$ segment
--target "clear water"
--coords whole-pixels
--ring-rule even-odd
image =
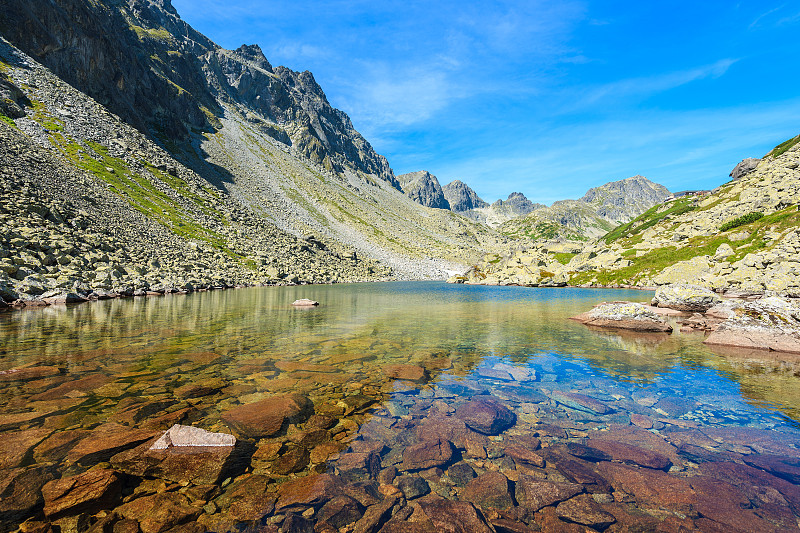
[[[652,294],[642,291],[468,286],[429,282],[242,289],[160,297],[102,301],[73,307],[40,309],[0,314],[0,371],[41,366],[54,367],[50,374],[23,380],[0,380],[0,419],[21,421],[4,425],[5,436],[40,426],[54,431],[92,429],[112,420],[138,427],[148,420],[190,405],[198,410],[193,424],[214,431],[230,431],[220,417],[226,410],[280,393],[303,392],[318,405],[335,405],[346,396],[375,400],[371,406],[338,416],[356,423],[336,437],[343,445],[353,439],[375,438],[375,424],[389,427],[402,420],[404,429],[426,419],[438,398],[453,406],[477,394],[489,394],[507,403],[517,414],[516,434],[544,423],[566,428],[566,440],[581,441],[599,431],[631,423],[631,413],[646,417],[653,425],[645,430],[657,435],[688,429],[755,431],[763,444],[748,447],[747,438],[717,438],[710,450],[721,453],[796,455],[800,434],[800,365],[796,359],[763,353],[715,352],[702,344],[702,334],[635,335],[593,330],[568,319],[605,300],[647,301]],[[419,382],[388,379],[383,367],[397,363],[425,367],[428,378]],[[486,372],[499,364],[536,372],[534,381],[499,379]],[[563,399],[563,392],[583,394],[613,409],[603,416]],[[119,418],[120,413],[143,401],[163,401],[163,412],[146,413],[142,419]],[[190,384],[214,382],[212,394],[184,399],[175,393]],[[311,309],[292,308],[292,300],[311,297],[322,305]],[[335,454],[328,464],[312,466],[315,471],[336,471]],[[398,431],[387,433],[387,450],[396,449]],[[77,471],[64,460],[57,465],[65,474]],[[775,449],[764,443],[764,434],[776,437]],[[459,492],[451,487],[437,492],[451,498]]]

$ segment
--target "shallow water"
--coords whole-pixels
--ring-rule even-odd
[[[718,516],[699,505],[679,506],[663,495],[638,497],[630,480],[605,464],[644,468],[634,460],[588,460],[588,466],[610,483],[580,481],[559,465],[560,458],[584,461],[563,451],[566,442],[592,444],[593,439],[628,443],[669,457],[668,475],[683,480],[699,474],[720,481],[706,463],[745,465],[753,456],[782,457],[782,463],[759,469],[793,486],[800,478],[785,457],[798,457],[800,406],[800,365],[796,359],[759,353],[712,352],[698,334],[634,335],[592,330],[568,319],[600,302],[618,300],[647,301],[652,294],[640,291],[469,286],[427,282],[244,289],[91,303],[67,308],[47,308],[0,315],[0,371],[28,368],[28,373],[0,373],[0,438],[13,437],[15,451],[4,450],[1,466],[10,473],[47,465],[52,477],[80,474],[95,463],[115,465],[109,454],[79,461],[69,450],[95,431],[124,428],[166,429],[175,422],[233,434],[223,417],[228,410],[279,394],[302,393],[313,400],[316,412],[335,419],[323,442],[308,443],[297,436],[308,430],[302,420],[270,438],[247,439],[258,451],[245,470],[269,480],[268,494],[288,478],[327,471],[349,482],[367,483],[381,469],[424,478],[430,492],[454,501],[472,493],[449,475],[454,463],[467,463],[475,475],[501,471],[509,481],[512,507],[504,511],[482,502],[485,516],[518,521],[535,529],[545,524],[557,505],[520,512],[520,478],[583,483],[595,503],[616,517],[614,523],[585,523],[558,510],[558,523],[614,529],[627,522],[631,509],[663,509],[633,521],[665,523],[665,514],[688,529],[742,522],[742,517],[726,508]],[[403,450],[425,440],[418,426],[458,418],[456,408],[469,400],[488,396],[513,411],[515,424],[499,435],[481,436],[480,450],[466,449],[454,436],[456,456],[426,469],[404,469]],[[224,491],[221,496],[205,495],[199,503],[219,502],[189,518],[217,531],[245,521],[227,509]],[[785,508],[765,515],[752,500],[747,512],[778,530],[795,528],[800,501],[775,487]],[[515,439],[536,435],[545,466],[510,458],[503,449]],[[325,499],[311,503],[293,503],[265,514],[255,522],[276,527],[288,512],[321,507]],[[363,442],[380,442],[369,449],[381,466],[352,465],[352,451],[363,451]],[[140,477],[127,478],[122,496],[129,500],[146,494]],[[19,512],[17,517],[44,519],[39,502]],[[323,304],[311,309],[292,308],[292,300],[309,297]],[[275,465],[300,447],[304,454],[290,467]],[[398,363],[404,372],[423,369],[423,375],[398,375],[386,369]],[[0,495],[13,489],[0,484]]]

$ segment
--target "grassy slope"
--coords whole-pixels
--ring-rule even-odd
[[[701,206],[696,204],[694,198],[681,198],[652,208],[629,223],[618,226],[600,240],[606,244],[622,247],[621,255],[632,262],[629,266],[615,270],[581,272],[573,274],[570,279],[571,284],[582,284],[594,280],[598,283],[607,285],[618,284],[633,284],[639,279],[656,275],[665,268],[678,262],[689,260],[695,257],[714,254],[720,245],[729,244],[734,250],[734,255],[729,258],[730,262],[739,260],[749,253],[771,249],[776,243],[767,237],[767,233],[781,233],[800,226],[800,209],[795,204],[751,222],[722,231],[726,224],[720,225],[720,231],[710,236],[695,237],[676,244],[653,249],[640,255],[635,245],[642,242],[642,233],[647,229],[658,226],[668,230],[673,219],[688,213],[700,213],[719,206],[726,199],[719,197],[730,189],[732,182],[719,188],[716,194],[718,198]],[[777,146],[765,157],[778,157],[799,143],[800,135]],[[744,227],[751,235],[743,240],[731,240],[729,236],[739,232]]]

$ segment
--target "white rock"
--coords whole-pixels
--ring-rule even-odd
[[[160,437],[150,448],[150,450],[163,450],[172,447],[181,447],[210,446],[215,447],[234,446],[236,442],[236,438],[232,435],[223,433],[215,433],[200,428],[175,424]]]

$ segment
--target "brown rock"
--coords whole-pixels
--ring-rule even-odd
[[[187,497],[182,494],[174,492],[166,492],[137,498],[117,508],[116,512],[125,518],[137,520],[142,533],[159,533],[167,531],[179,525],[195,520],[201,513],[202,509],[190,505]]]
[[[441,438],[448,440],[454,444],[457,448],[465,448],[468,429],[463,421],[458,418],[447,416],[430,416],[422,420],[416,427],[416,433],[417,439],[421,441],[434,440]]]
[[[278,487],[278,493],[279,495],[276,507],[276,511],[284,511],[294,506],[298,506],[305,507],[318,504],[331,498],[340,490],[340,484],[337,479],[328,474],[315,474],[285,482]]]
[[[306,447],[312,447],[331,439],[331,433],[325,429],[312,429],[302,431],[289,435],[288,437],[290,441],[298,445]]]
[[[67,461],[86,466],[90,466],[100,462],[109,460],[112,456],[122,451],[133,448],[161,434],[161,431],[132,429],[126,426],[114,423],[107,423],[93,430],[89,436],[79,441],[67,454]]]
[[[447,465],[453,458],[454,450],[453,446],[449,441],[442,439],[436,440],[426,441],[407,447],[403,453],[403,461],[400,468],[403,470],[418,470]]]
[[[85,394],[114,381],[112,377],[97,373],[82,378],[71,380],[55,387],[50,388],[46,391],[30,397],[30,401],[42,401],[60,399],[73,394]]]
[[[641,414],[633,413],[630,417],[633,424],[644,429],[649,429],[653,427],[653,423],[651,418]]]
[[[50,519],[69,514],[75,514],[83,512],[96,512],[102,509],[112,508],[121,496],[122,480],[119,474],[113,470],[107,469],[95,469],[76,475],[48,482],[42,489],[42,493],[44,500],[44,512]]]
[[[601,506],[594,501],[590,495],[580,495],[558,504],[556,511],[559,517],[567,521],[576,523],[590,527],[601,531],[605,529],[616,521],[613,515],[603,510]]]
[[[572,442],[568,442],[563,445],[565,452],[575,457],[592,462],[596,462],[606,460],[611,460],[611,456],[604,452],[594,447],[584,445]],[[551,447],[552,449],[556,447]]]
[[[315,414],[310,417],[305,426],[306,430],[326,429],[325,430],[333,428],[338,423],[338,419],[336,417],[318,414]]]
[[[800,458],[796,457],[769,455],[754,455],[744,456],[744,462],[749,465],[766,471],[776,476],[795,484],[800,485]]]
[[[218,506],[229,516],[238,521],[257,521],[272,513],[275,507],[276,497],[266,491],[270,480],[267,476],[259,475],[251,475],[236,480],[226,488],[224,494],[215,500]]]
[[[687,479],[671,475],[662,471],[646,468],[637,468],[617,463],[607,462],[602,462],[597,465],[599,471],[611,485],[617,493],[634,495],[635,500],[640,503],[650,503],[660,505],[676,510],[684,509],[694,501],[695,493]]]
[[[507,509],[514,506],[514,502],[508,480],[504,475],[499,472],[495,472],[489,471],[470,481],[464,488],[460,495],[460,499],[472,502],[484,510],[492,508],[497,509]]]
[[[310,459],[310,455],[307,448],[300,446],[292,446],[272,463],[272,472],[279,475],[285,475],[302,471],[308,464]]]
[[[376,533],[381,527],[390,517],[392,509],[400,500],[399,496],[398,495],[388,496],[382,501],[368,507],[361,518],[355,523],[353,533]]]
[[[24,381],[57,375],[60,371],[59,367],[49,366],[31,366],[33,367],[15,368],[0,371],[0,383],[14,381]]]
[[[608,440],[593,439],[589,441],[589,445],[606,453],[614,460],[622,462],[660,470],[667,470],[672,464],[669,458],[659,453],[642,448],[619,442]]]
[[[771,532],[797,530],[797,520],[791,512],[784,513],[784,520],[772,513],[769,505],[756,510],[744,491],[728,483],[702,476],[690,479],[696,495],[693,505],[694,509],[703,517],[720,525],[722,531],[763,532]],[[767,518],[772,518],[774,523],[783,521],[787,527],[778,528]],[[754,498],[759,504],[758,499]]]
[[[455,416],[463,421],[470,428],[480,433],[488,435],[496,435],[513,426],[516,422],[516,417],[514,413],[494,399],[476,399],[468,402],[458,407],[456,411]]]
[[[363,512],[363,508],[356,500],[345,495],[337,495],[324,504],[317,515],[317,522],[329,524],[334,527],[336,531],[343,527],[354,523],[362,517]]]
[[[162,449],[150,449],[150,442],[147,442],[134,449],[124,451],[114,455],[110,460],[114,468],[126,473],[141,477],[156,477],[180,483],[207,484],[217,483],[229,475],[234,475],[244,470],[249,458],[243,442],[236,446],[179,446]]]
[[[437,530],[449,532],[493,533],[491,528],[487,523],[483,515],[472,503],[463,501],[438,500],[436,501],[420,501],[420,506]]]
[[[0,435],[0,441],[2,441],[2,446],[0,446],[0,470],[8,469],[17,467],[22,465],[31,450],[51,433],[48,429],[37,428],[13,432],[7,432]]]
[[[13,531],[19,523],[35,514],[35,510],[43,504],[42,487],[54,478],[56,473],[54,467],[38,466],[5,470],[0,481],[0,531]]]
[[[405,364],[391,364],[383,366],[383,373],[389,378],[411,381],[422,382],[426,381],[428,378],[428,374],[426,369],[417,365]]]
[[[497,518],[491,520],[491,524],[495,529],[497,533],[535,533],[536,530],[531,528],[522,522],[505,518]]]
[[[51,435],[34,448],[33,455],[36,462],[58,461],[62,460],[67,455],[68,451],[84,438],[90,435],[92,431],[84,430],[68,430],[57,432]]]
[[[519,505],[532,512],[537,511],[542,508],[564,501],[578,494],[582,493],[584,489],[581,485],[570,483],[564,483],[544,481],[522,474],[516,484],[515,496]]]
[[[543,457],[527,448],[517,445],[510,445],[505,448],[505,453],[514,460],[517,464],[521,463],[543,468],[545,465],[545,461]]]
[[[197,398],[215,394],[228,385],[224,380],[217,378],[195,382],[191,382],[175,389],[174,393],[177,398]]]
[[[305,395],[295,394],[277,395],[257,402],[246,404],[223,413],[222,420],[245,436],[258,438],[272,436],[279,433],[283,427],[284,423],[296,423],[304,421],[313,414],[313,404]]]
[[[335,464],[340,475],[351,481],[358,481],[375,478],[380,470],[380,456],[375,452],[353,452],[351,453],[344,453],[340,455]]]

